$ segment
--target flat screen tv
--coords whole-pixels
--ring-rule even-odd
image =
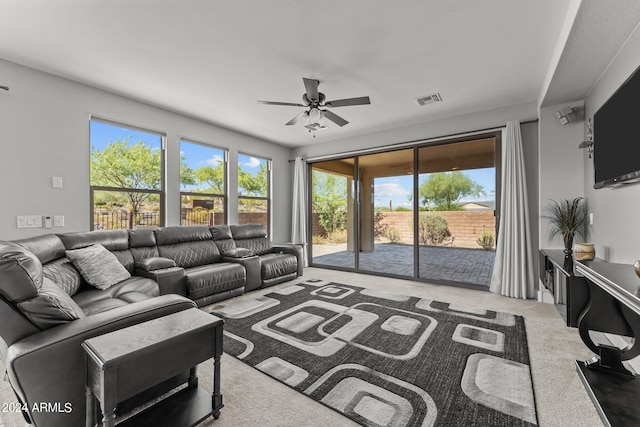
[[[640,73],[638,68],[600,108],[594,115],[594,173],[595,181],[594,188],[600,188],[640,180],[640,112],[638,108],[638,103],[640,99]]]

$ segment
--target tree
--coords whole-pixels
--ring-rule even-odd
[[[314,170],[312,178],[313,182],[313,190],[312,205],[314,210],[318,216],[318,220],[320,224],[329,235],[338,230],[345,230],[347,223],[347,185],[346,178],[335,174],[327,173]]]
[[[266,162],[259,166],[258,173],[254,175],[250,172],[245,171],[238,165],[238,175],[239,191],[242,196],[267,197],[268,186],[267,183],[268,172]]]
[[[180,179],[181,185],[185,186],[188,185],[192,185],[196,183],[196,178],[195,171],[189,167],[185,160],[184,156],[181,156],[180,161]]]
[[[453,172],[435,173],[430,175],[419,187],[419,195],[420,201],[423,205],[431,207],[435,210],[446,211],[461,210],[460,204],[458,203],[461,198],[469,196],[480,196],[483,192],[483,187],[475,182],[458,170]]]
[[[92,186],[119,188],[123,190],[134,214],[139,212],[143,202],[158,196],[149,192],[127,191],[128,190],[160,190],[162,182],[161,169],[161,151],[148,145],[143,140],[131,145],[127,139],[122,138],[109,143],[102,151],[92,146],[90,156],[90,181]],[[181,157],[180,172],[180,180],[183,185],[195,184],[194,172]]]
[[[220,162],[215,167],[209,166],[203,166],[195,170],[194,174],[196,180],[200,183],[205,183],[209,185],[211,189],[210,193],[219,194],[224,194],[224,164]]]
[[[101,151],[91,147],[91,185],[96,186],[123,188],[134,214],[139,211],[142,203],[151,195],[147,192],[125,191],[129,189],[138,190],[160,190],[162,181],[161,172],[161,150],[155,150],[141,141],[131,146],[127,139],[119,139],[110,143]]]

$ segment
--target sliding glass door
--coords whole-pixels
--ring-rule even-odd
[[[363,156],[358,159],[358,174],[360,185],[359,222],[360,226],[358,268],[363,271],[413,277],[414,273],[413,192],[414,148]]]
[[[311,235],[311,249],[312,263],[344,269],[354,269],[356,265],[356,217],[355,158],[350,158],[314,163],[311,168]]]
[[[475,140],[422,147],[418,149],[418,192],[419,214],[418,218],[419,278],[435,281],[452,282],[489,287],[495,253],[496,219],[496,137],[490,137]]]
[[[312,163],[311,168],[311,265],[356,271],[380,275],[415,278],[438,283],[461,284],[488,288],[493,267],[496,233],[496,210],[499,204],[499,194],[496,190],[499,179],[499,132],[479,137],[430,143],[386,152]]]

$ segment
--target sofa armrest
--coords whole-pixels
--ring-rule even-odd
[[[73,321],[29,336],[9,347],[6,366],[10,381],[20,400],[30,409],[36,404],[51,402],[61,402],[70,406],[69,412],[33,412],[29,414],[35,425],[61,426],[84,425],[85,411],[85,383],[86,361],[81,345],[84,340],[133,325],[195,307],[195,303],[186,298],[175,295],[166,295],[134,303]]]
[[[141,271],[152,271],[160,269],[164,269],[173,267],[177,267],[175,261],[171,259],[163,257],[151,257],[135,262],[135,269]]]
[[[136,268],[135,275],[136,275],[152,279],[158,284],[160,295],[173,294],[177,294],[182,296],[186,296],[186,291],[185,272],[183,267],[175,267],[163,268],[150,271]]]
[[[296,244],[273,244],[273,252],[277,252],[295,255],[297,259],[297,277],[303,276],[304,262],[304,253],[302,245]]]
[[[241,264],[245,268],[246,274],[246,282],[243,290],[246,292],[257,289],[262,285],[261,262],[259,256],[254,256],[239,258],[223,256],[223,261]]]

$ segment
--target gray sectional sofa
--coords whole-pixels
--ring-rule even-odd
[[[0,241],[0,356],[6,367],[9,380],[25,410],[23,415],[35,426],[60,426],[83,425],[85,413],[84,379],[85,359],[80,344],[86,339],[165,315],[231,298],[249,291],[293,279],[302,274],[302,249],[294,245],[272,245],[260,225],[218,226],[213,227],[197,226],[128,230],[112,230],[59,234],[50,234],[8,242]],[[184,382],[188,376],[186,372],[123,404],[122,408],[132,407]],[[73,409],[69,412],[34,412],[29,409],[38,402],[68,402]]]

